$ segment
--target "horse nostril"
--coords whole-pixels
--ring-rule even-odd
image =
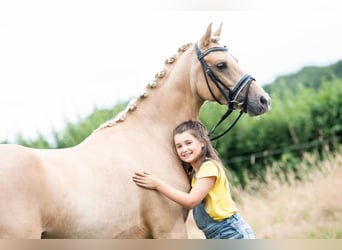
[[[268,99],[263,96],[261,96],[260,99],[260,103],[263,105],[268,105]]]

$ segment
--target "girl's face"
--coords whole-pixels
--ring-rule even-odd
[[[187,131],[184,132],[179,134],[174,135],[174,141],[176,150],[179,157],[182,161],[191,164],[194,168],[195,163],[201,164],[199,157],[203,147],[204,147],[204,143],[200,140],[199,140],[190,133]]]

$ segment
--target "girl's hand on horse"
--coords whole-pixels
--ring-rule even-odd
[[[133,180],[138,186],[149,189],[157,189],[158,185],[160,181],[157,177],[149,173],[145,172],[135,172],[132,178]]]

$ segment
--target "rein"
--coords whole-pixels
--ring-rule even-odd
[[[209,131],[209,136],[211,140],[215,140],[220,138],[233,128],[242,115],[247,110],[249,89],[251,84],[252,80],[255,80],[251,75],[247,74],[243,75],[238,82],[234,85],[233,89],[230,88],[221,81],[213,72],[203,58],[212,52],[220,51],[227,52],[229,48],[225,47],[213,47],[201,52],[199,48],[198,43],[196,43],[195,48],[198,59],[201,63],[207,86],[214,100],[220,104],[222,104],[214,94],[212,89],[210,86],[207,75],[212,81],[220,92],[227,102],[228,109],[222,116],[218,123]],[[212,136],[218,126],[237,108],[242,108],[239,115],[236,119],[225,131],[218,135]],[[245,97],[242,103],[237,102],[237,98],[244,87],[248,88],[246,90]]]

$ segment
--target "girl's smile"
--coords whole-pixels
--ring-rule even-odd
[[[186,131],[185,132],[178,134],[177,133],[174,137],[174,141],[177,153],[181,160],[192,165],[194,168],[199,162],[199,166],[201,164],[200,157],[201,152],[204,145],[202,141],[199,140],[195,137],[190,133],[190,132]]]

